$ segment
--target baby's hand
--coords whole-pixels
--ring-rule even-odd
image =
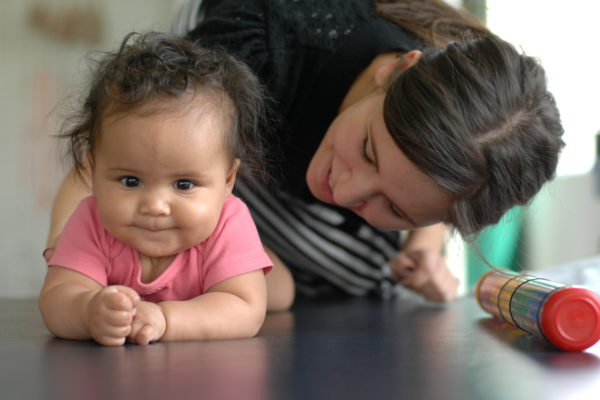
[[[133,343],[145,345],[158,340],[163,336],[166,330],[166,320],[161,307],[158,304],[142,301],[137,304],[137,311],[131,324],[131,331],[128,336],[127,340]]]
[[[136,312],[136,308],[140,301],[139,295],[133,289],[123,286],[109,286],[102,289],[95,294],[88,306],[88,318],[87,322],[89,331],[92,338],[102,345],[111,346],[118,346],[123,344],[131,331],[131,325]]]

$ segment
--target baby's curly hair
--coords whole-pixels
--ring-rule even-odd
[[[206,49],[189,40],[162,33],[153,32],[142,34],[133,32],[127,35],[117,51],[105,53],[93,69],[92,81],[83,104],[77,112],[65,120],[59,136],[69,141],[67,155],[76,171],[80,174],[86,167],[86,152],[93,154],[99,139],[103,120],[112,114],[133,111],[151,102],[166,100],[179,100],[190,94],[211,93],[224,94],[227,99],[216,106],[231,116],[231,131],[225,141],[230,160],[238,158],[241,162],[239,173],[242,178],[251,179],[267,182],[269,177],[266,167],[267,148],[266,143],[269,109],[263,88],[258,79],[248,67],[221,49]]]

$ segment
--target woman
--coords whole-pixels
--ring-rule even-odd
[[[188,37],[206,46],[222,46],[250,66],[266,86],[278,117],[277,132],[280,159],[273,163],[272,173],[279,178],[277,191],[259,190],[256,185],[237,184],[237,192],[249,205],[263,241],[277,268],[268,277],[269,309],[286,309],[294,299],[294,287],[308,296],[342,291],[354,295],[390,295],[396,281],[431,300],[446,301],[456,296],[457,280],[450,272],[442,254],[446,223],[468,238],[486,226],[495,223],[511,206],[527,203],[554,174],[562,143],[562,129],[554,100],[546,88],[544,70],[532,59],[517,53],[512,46],[495,37],[471,17],[439,1],[305,0],[209,0],[194,8]],[[85,189],[69,177],[58,195],[48,244],[52,248],[64,219]],[[411,231],[404,238],[399,231]]]

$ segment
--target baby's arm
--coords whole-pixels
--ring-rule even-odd
[[[265,317],[266,309],[266,284],[263,270],[258,270],[227,279],[211,287],[205,294],[187,301],[167,301],[160,304],[166,320],[166,330],[161,340],[165,341],[180,340],[200,340],[223,339],[246,338],[255,336],[261,327]]]
[[[137,305],[140,300],[136,292],[130,288],[122,286],[112,286],[104,287],[95,281],[75,271],[60,267],[49,267],[39,300],[39,305],[42,316],[47,327],[52,333],[59,337],[69,339],[93,339],[104,345],[115,346],[123,344],[131,329],[131,323],[135,314]]]

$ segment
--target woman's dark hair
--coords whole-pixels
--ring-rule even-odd
[[[405,154],[430,178],[453,196],[454,201],[447,221],[465,237],[473,238],[485,227],[495,223],[513,206],[526,204],[555,173],[559,154],[564,145],[561,138],[563,131],[553,96],[548,92],[544,70],[533,58],[518,53],[514,47],[493,35],[478,19],[466,11],[457,9],[439,0],[377,0],[375,13],[413,32],[428,45],[419,62],[390,83],[384,106],[384,118],[393,138]]]
[[[444,49],[427,48],[418,63],[400,74],[390,82],[384,105],[384,116],[386,124],[398,146],[417,166],[437,184],[452,195],[454,200],[447,221],[464,236],[473,236],[486,226],[497,222],[504,213],[513,206],[526,204],[555,173],[559,154],[564,144],[561,138],[563,130],[553,96],[547,89],[544,70],[535,59],[519,53],[512,45],[490,34],[483,38],[450,44]]]
[[[486,28],[484,24],[466,10],[455,8],[441,0],[377,0],[375,14],[383,17],[411,31],[429,46],[441,48],[446,46],[449,42],[483,37],[490,35],[490,31]]]
[[[190,41],[165,34],[152,32],[147,34],[129,33],[116,52],[108,53],[97,63],[87,96],[80,110],[66,121],[59,136],[70,140],[69,155],[76,170],[80,173],[85,167],[86,151],[93,153],[99,139],[102,122],[109,114],[132,111],[155,100],[184,99],[186,95],[204,93],[226,94],[227,100],[218,105],[219,109],[232,116],[232,128],[225,141],[231,160],[237,158],[241,159],[240,173],[241,177],[267,180],[265,138],[263,134],[266,123],[267,109],[262,85],[248,67],[225,52],[218,49],[205,49]]]

